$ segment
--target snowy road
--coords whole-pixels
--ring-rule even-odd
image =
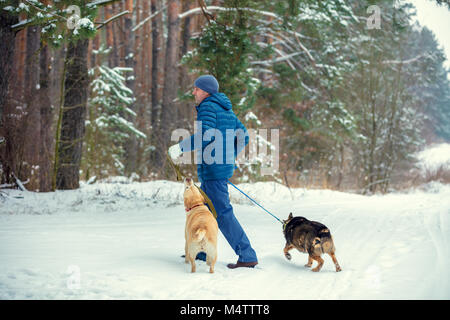
[[[324,256],[325,264],[318,274],[305,267],[307,255],[292,251],[292,261],[287,261],[282,252],[284,241],[280,224],[259,208],[250,204],[234,190],[230,190],[236,213],[257,252],[260,264],[254,269],[227,270],[226,264],[235,261],[236,257],[220,233],[219,239],[218,260],[215,273],[211,275],[205,263],[198,262],[197,273],[191,275],[189,266],[180,258],[184,247],[184,210],[181,202],[182,184],[164,181],[146,183],[120,184],[101,184],[85,186],[78,190],[44,194],[26,193],[10,190],[0,197],[0,299],[450,299],[450,247],[450,186],[435,184],[408,193],[369,197],[326,190],[293,190],[292,194],[283,186],[270,183],[242,184],[242,188],[281,218],[286,219],[289,212],[322,222],[330,228],[337,248],[336,256],[343,270],[337,274],[329,256]]]

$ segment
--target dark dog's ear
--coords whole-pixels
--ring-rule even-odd
[[[292,213],[291,211],[288,217],[288,220],[292,219],[293,217]]]

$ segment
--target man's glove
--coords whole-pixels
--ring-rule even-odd
[[[172,146],[168,149],[168,153],[171,158],[174,162],[176,162],[178,158],[182,155],[183,152],[182,152],[181,148],[178,143]]]

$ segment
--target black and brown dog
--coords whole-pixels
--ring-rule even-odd
[[[335,256],[335,246],[329,230],[326,226],[318,222],[310,221],[303,217],[293,217],[292,213],[290,213],[288,219],[284,221],[283,230],[286,240],[286,245],[284,249],[284,253],[287,259],[291,260],[290,250],[295,248],[301,252],[309,254],[308,263],[304,266],[311,267],[314,259],[319,264],[311,271],[318,272],[322,268],[324,261],[321,256],[324,252],[330,255],[336,267],[336,272],[342,271]]]

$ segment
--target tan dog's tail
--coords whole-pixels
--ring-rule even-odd
[[[200,242],[205,237],[206,231],[204,228],[200,228],[198,229],[197,229],[194,235],[193,240],[197,242]]]

